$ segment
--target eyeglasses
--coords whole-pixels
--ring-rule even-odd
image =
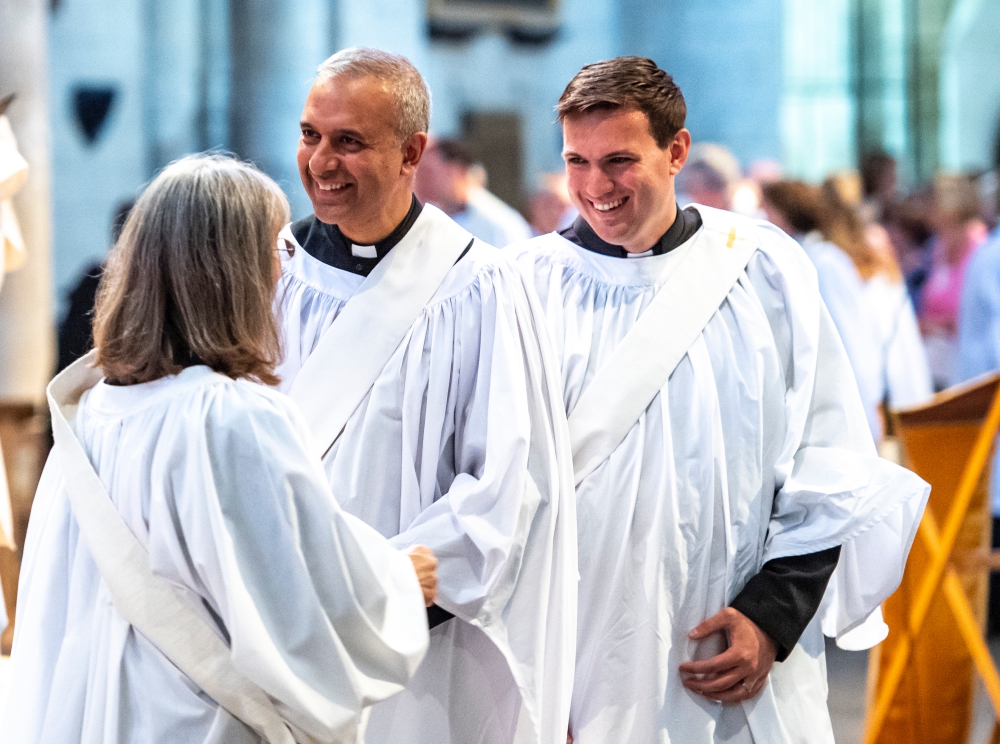
[[[288,259],[294,256],[296,247],[293,243],[283,238],[279,237],[277,241],[276,249],[280,258],[280,254],[284,253]]]

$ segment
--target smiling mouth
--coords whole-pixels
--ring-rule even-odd
[[[599,204],[591,201],[591,204],[595,210],[604,213],[609,212],[621,207],[628,199],[628,197],[623,197],[615,201]]]
[[[338,191],[343,189],[350,185],[345,183],[343,184],[335,184],[325,185],[315,181],[317,187],[320,191],[329,192]]]

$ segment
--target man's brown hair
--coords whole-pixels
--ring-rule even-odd
[[[556,108],[560,122],[575,115],[618,108],[637,110],[645,114],[649,122],[650,132],[660,148],[666,148],[675,135],[685,126],[686,105],[681,91],[669,74],[659,68],[651,59],[635,56],[623,56],[587,65],[582,68],[564,89]]]
[[[274,370],[280,356],[280,340],[273,311],[276,232],[290,218],[287,200],[275,182],[251,166],[220,154],[185,157],[165,168],[138,199],[110,256],[97,299],[94,327],[97,362],[108,379],[120,384],[142,383],[180,372],[184,367],[202,363],[225,375],[276,385]]]

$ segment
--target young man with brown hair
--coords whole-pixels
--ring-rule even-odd
[[[826,697],[822,630],[855,647],[871,645],[885,636],[878,605],[897,585],[929,488],[914,475],[877,457],[843,346],[819,297],[815,272],[797,244],[774,226],[701,205],[678,210],[673,183],[691,148],[684,99],[671,77],[646,58],[625,57],[586,66],[568,85],[558,104],[570,194],[581,215],[571,228],[523,243],[517,259],[535,284],[561,365],[577,485],[580,567],[578,646],[569,735],[579,744],[659,744],[833,742]]]

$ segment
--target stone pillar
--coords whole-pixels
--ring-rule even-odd
[[[940,92],[941,108],[941,164],[944,169],[954,171],[996,167],[997,146],[1000,133],[1000,76],[985,71],[996,71],[1000,62],[1000,4],[990,0],[959,0],[952,12],[947,29],[941,68]]]
[[[149,140],[149,172],[153,173],[177,158],[195,152],[228,146],[229,60],[229,0],[161,0],[146,4],[144,24],[149,42],[145,52],[147,71],[143,93],[145,122]]]
[[[819,181],[831,171],[855,167],[857,123],[851,53],[852,45],[851,0],[786,0],[784,23],[784,91],[782,101],[781,127],[785,166],[791,176]]]
[[[300,183],[296,162],[300,115],[317,66],[332,53],[330,4],[322,0],[230,0],[231,42],[230,145],[240,157],[253,161],[279,183],[289,197],[295,218],[307,215],[312,209]]]
[[[199,0],[168,0],[146,3],[147,51],[147,83],[143,92],[146,125],[149,139],[149,165],[152,173],[181,156],[201,149],[200,120],[202,111],[201,80],[203,65],[201,42],[201,14]]]

